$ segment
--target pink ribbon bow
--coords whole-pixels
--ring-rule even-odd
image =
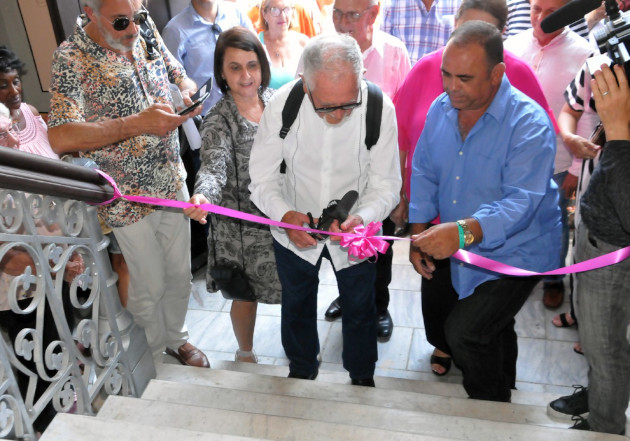
[[[360,225],[354,228],[355,234],[354,236],[343,236],[339,244],[343,247],[347,247],[349,255],[354,256],[359,259],[365,259],[377,255],[377,251],[383,254],[387,251],[389,244],[385,240],[379,237],[374,237],[378,232],[382,226],[382,222],[371,222],[366,226]]]

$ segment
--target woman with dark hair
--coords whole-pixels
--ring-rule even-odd
[[[54,153],[49,143],[46,124],[34,107],[22,101],[22,86],[21,77],[25,74],[24,65],[12,51],[5,46],[0,46],[0,102],[10,110],[13,127],[17,132],[19,143],[15,148],[21,151],[59,160],[58,154]]]
[[[201,156],[202,164],[196,178],[195,191],[189,202],[195,204],[210,203],[256,215],[263,216],[250,200],[248,186],[250,182],[249,169],[250,152],[263,110],[273,92],[268,88],[270,77],[270,67],[262,44],[251,31],[242,27],[234,27],[222,33],[217,41],[214,63],[215,78],[224,95],[205,117],[201,127],[202,143]],[[281,288],[276,269],[271,234],[268,227],[223,216],[210,215],[210,222],[207,285],[209,291],[216,292],[218,288],[210,273],[214,267],[227,265],[235,266],[244,271],[256,301],[232,300],[231,319],[238,346],[235,357],[235,361],[258,362],[253,349],[253,337],[258,303],[281,303]],[[189,208],[183,211],[192,219],[206,224],[207,212],[199,208]]]

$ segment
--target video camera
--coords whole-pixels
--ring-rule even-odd
[[[628,49],[630,45],[630,11],[621,12],[616,0],[604,0],[607,16],[603,28],[594,33],[597,44],[601,54],[586,61],[591,74],[600,69],[601,64],[616,64],[624,67],[627,78],[630,78],[630,55]],[[601,0],[574,0],[551,14],[541,22],[541,27],[544,32],[551,33],[580,19],[589,12],[601,6]]]

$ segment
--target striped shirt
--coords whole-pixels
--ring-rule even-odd
[[[407,47],[412,65],[424,55],[445,46],[453,29],[454,16],[462,0],[434,0],[428,11],[421,0],[391,0],[385,8],[381,29],[403,41]]]

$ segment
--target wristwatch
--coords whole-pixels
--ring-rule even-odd
[[[468,246],[472,244],[473,243],[475,239],[468,225],[465,220],[458,220],[457,223],[462,229],[464,233],[464,246]]]

